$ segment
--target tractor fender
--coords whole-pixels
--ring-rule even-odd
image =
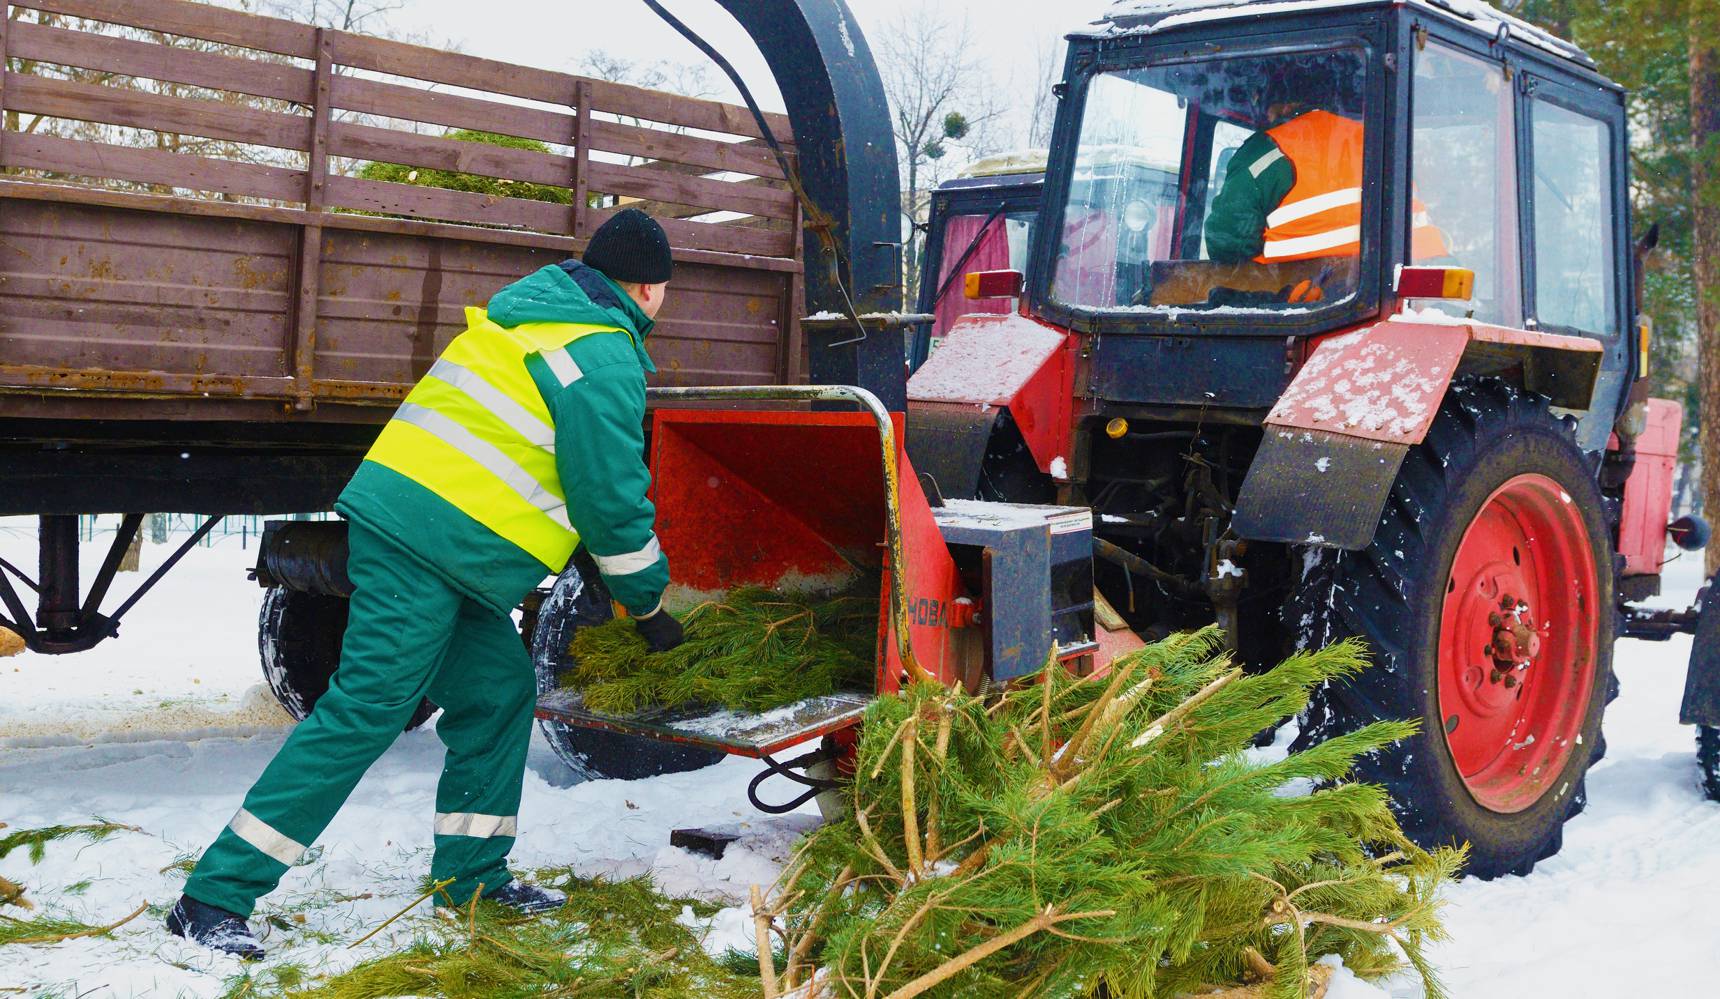
[[[1317,344],[1265,420],[1264,437],[1239,494],[1232,527],[1242,538],[1358,550],[1370,543],[1407,449],[1423,441],[1456,375],[1487,374],[1503,376],[1527,390],[1546,395],[1555,406],[1576,410],[1589,409],[1603,356],[1602,344],[1588,338],[1522,331],[1426,314],[1396,318],[1364,329],[1327,337]]]
[[[1067,480],[1074,410],[1075,335],[1017,314],[964,316],[954,322],[938,348],[908,381],[909,452],[918,470],[930,473],[947,496],[971,497],[991,436],[1005,415],[1014,423],[1039,470],[1059,480]]]

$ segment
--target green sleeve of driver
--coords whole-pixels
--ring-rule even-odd
[[[1268,216],[1280,205],[1296,182],[1294,166],[1268,134],[1260,131],[1244,142],[1229,163],[1221,189],[1214,198],[1206,226],[1206,241],[1210,259],[1224,263],[1239,263],[1254,259],[1262,252]]]

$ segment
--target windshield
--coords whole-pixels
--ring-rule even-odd
[[[1089,83],[1051,283],[1051,298],[1067,306],[1093,310],[1266,309],[1276,311],[1314,311],[1347,301],[1356,293],[1361,259],[1366,58],[1360,49],[1348,49],[1215,59],[1097,74]]]

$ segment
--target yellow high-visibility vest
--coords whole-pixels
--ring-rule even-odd
[[[542,322],[504,328],[491,321],[483,308],[467,308],[468,330],[456,337],[387,424],[365,458],[408,477],[543,563],[551,573],[563,570],[580,539],[568,519],[565,495],[555,463],[555,431],[552,416],[524,361],[538,353],[563,387],[584,376],[565,348],[588,334],[628,331],[614,326]]]

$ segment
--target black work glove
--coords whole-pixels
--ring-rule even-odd
[[[684,640],[684,632],[681,623],[667,611],[660,608],[649,616],[634,619],[637,632],[645,641],[650,651],[654,653],[666,652],[682,644]]]

